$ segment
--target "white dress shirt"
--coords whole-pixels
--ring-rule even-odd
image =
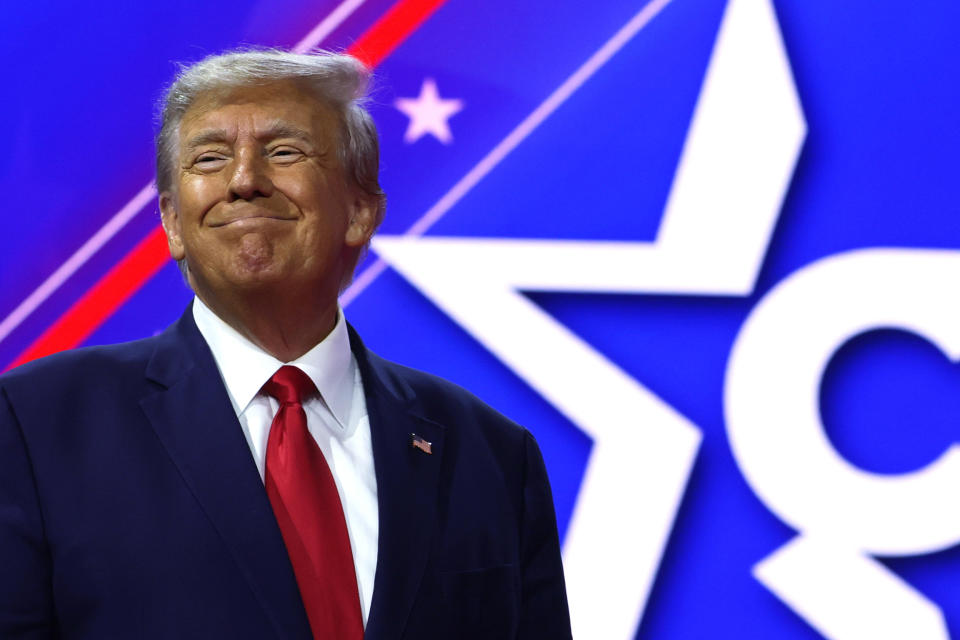
[[[279,405],[276,399],[261,392],[261,388],[280,367],[286,364],[298,367],[310,377],[320,394],[303,404],[307,418],[308,430],[320,448],[334,478],[344,512],[354,561],[364,626],[368,619],[377,560],[378,536],[378,514],[377,491],[369,420],[359,370],[350,348],[344,314],[339,310],[336,326],[326,338],[301,357],[289,363],[281,362],[252,343],[218,317],[198,298],[194,298],[193,313],[197,326],[212,352],[235,412],[260,474],[263,480],[267,444],[270,427]]]

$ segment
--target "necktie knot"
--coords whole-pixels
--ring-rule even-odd
[[[302,404],[302,401],[316,392],[316,388],[310,377],[297,367],[286,365],[278,370],[263,386],[263,390],[269,395],[275,398],[282,404]]]

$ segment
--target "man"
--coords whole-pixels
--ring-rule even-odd
[[[552,499],[539,451],[530,435],[451,383],[379,359],[348,328],[336,300],[384,213],[384,198],[377,181],[377,139],[370,117],[361,106],[368,73],[358,61],[343,55],[247,51],[208,58],[182,72],[166,96],[157,148],[159,202],[171,252],[197,296],[179,321],[159,336],[132,343],[62,353],[18,368],[0,380],[0,638],[565,638],[570,634]]]

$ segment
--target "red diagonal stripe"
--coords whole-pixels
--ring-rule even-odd
[[[162,268],[169,258],[166,237],[161,227],[157,227],[107,273],[13,362],[8,369],[37,358],[77,346],[87,338],[158,271]]]
[[[348,52],[361,60],[371,68],[378,66],[395,48],[419,27],[446,0],[399,0],[349,48]]]
[[[83,342],[156,274],[169,257],[165,236],[162,227],[158,226],[136,246],[7,367],[9,369],[34,359],[75,347]],[[424,22],[446,0],[399,0],[349,48],[348,52],[360,59],[371,68],[376,67]]]

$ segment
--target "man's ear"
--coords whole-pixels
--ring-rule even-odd
[[[168,246],[170,253],[174,260],[178,261],[184,259],[185,253],[182,238],[182,227],[174,196],[170,192],[166,191],[159,195],[159,203],[161,214],[162,225],[167,237]]]
[[[379,198],[363,193],[356,195],[351,211],[344,242],[350,247],[361,248],[367,244],[376,229],[380,203]]]

